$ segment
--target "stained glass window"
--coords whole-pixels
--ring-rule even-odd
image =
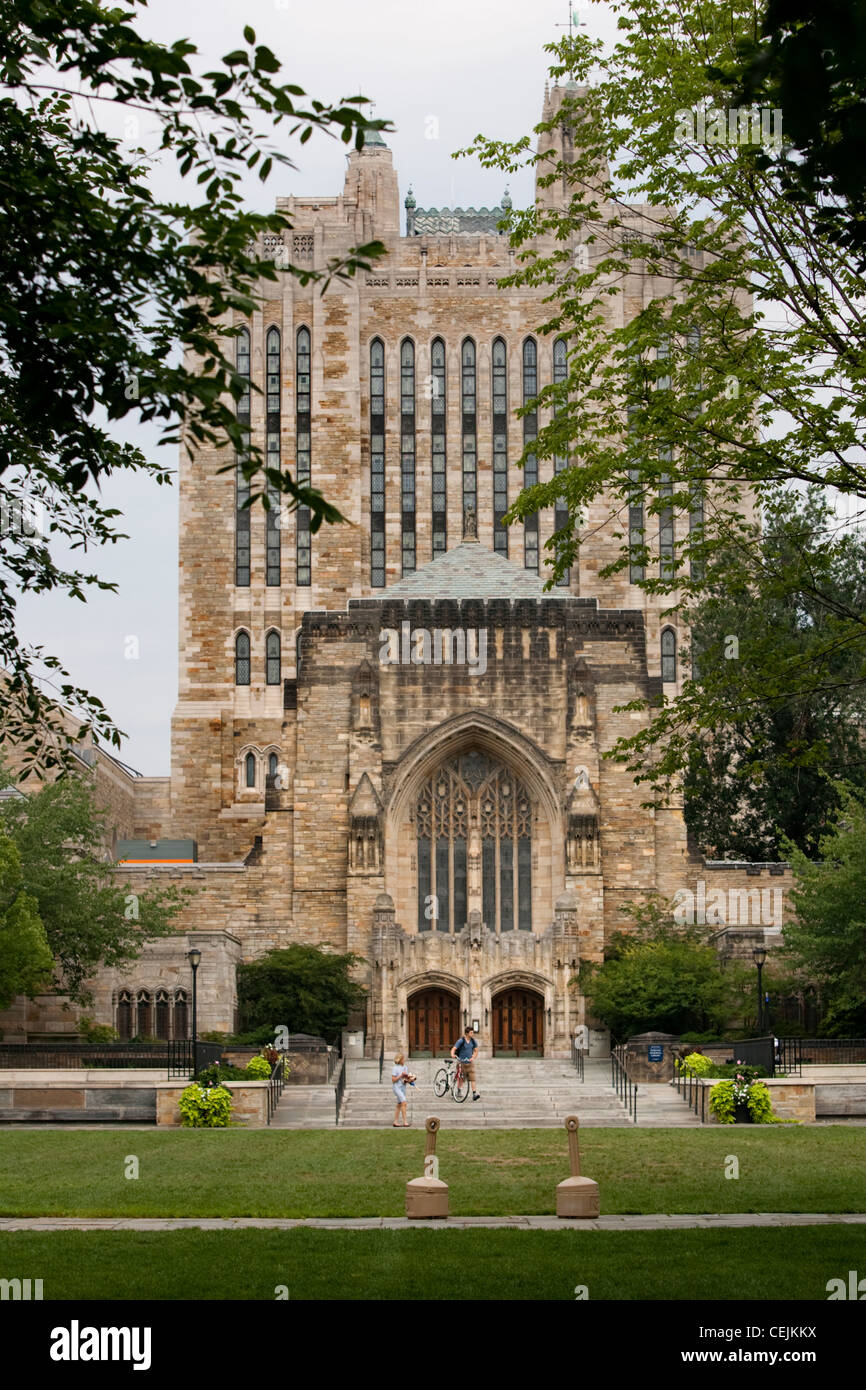
[[[538,392],[537,347],[535,340],[529,337],[523,344],[523,404],[526,405],[536,397]],[[524,567],[538,573],[539,557],[539,537],[538,516],[537,511],[524,519]],[[535,455],[529,454],[524,465],[524,488],[530,488],[538,483],[538,464]],[[537,411],[523,417],[524,431],[524,447],[537,437]]]
[[[440,337],[433,341],[431,352],[431,421],[432,455],[432,552],[434,557],[445,552],[447,548],[447,460],[446,445],[447,419],[446,396],[446,355],[445,344]]]
[[[494,552],[508,556],[508,528],[503,525],[502,519],[508,507],[508,432],[507,348],[503,339],[498,337],[493,343],[492,360],[493,448],[493,498]]]
[[[383,342],[374,338],[370,350],[370,435],[371,479],[371,586],[384,587],[385,581],[385,375]]]
[[[309,330],[304,326],[297,330],[296,343],[296,480],[299,485],[308,485],[311,480],[311,338]],[[305,587],[311,585],[311,549],[310,508],[301,505],[296,512],[297,540],[296,569],[297,585]]]
[[[401,380],[400,391],[401,413],[401,500],[402,538],[401,542],[402,574],[407,575],[414,572],[416,565],[415,416],[415,349],[411,340],[405,339],[401,346]]]
[[[467,338],[462,345],[461,360],[462,364],[461,375],[462,450],[463,506],[464,528],[466,520],[466,513],[470,509],[477,515],[477,427],[476,404],[476,350],[474,342]]]

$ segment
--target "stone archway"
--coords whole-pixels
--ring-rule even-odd
[[[495,1056],[510,1057],[532,1056],[541,1058],[544,1054],[544,998],[538,991],[521,986],[510,986],[494,996],[491,1003],[491,1035],[492,1051]]]

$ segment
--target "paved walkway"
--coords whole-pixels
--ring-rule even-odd
[[[659,1230],[832,1225],[866,1225],[866,1213],[815,1214],[801,1213],[729,1213],[724,1214],[684,1214],[610,1215],[592,1219],[545,1216],[451,1217],[444,1220],[409,1220],[404,1217],[320,1218],[76,1218],[72,1217],[0,1218],[0,1232],[47,1232],[71,1230],[161,1232],[190,1229],[217,1231],[248,1229],[288,1230],[297,1228],[354,1230],[451,1229],[507,1229],[566,1230],[572,1221],[581,1229],[607,1231]]]

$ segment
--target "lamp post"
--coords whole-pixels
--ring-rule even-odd
[[[186,954],[192,970],[192,1024],[193,1080],[197,1075],[198,1071],[197,1058],[197,972],[201,957],[201,950],[193,948]]]
[[[762,970],[766,960],[767,952],[765,948],[756,946],[753,950],[753,956],[757,969],[758,985],[757,983],[758,997],[757,1030],[759,1037],[762,1033],[763,1029],[763,1003],[762,980]]]

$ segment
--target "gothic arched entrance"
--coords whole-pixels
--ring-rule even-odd
[[[543,1053],[544,1033],[544,1001],[542,996],[531,990],[514,988],[503,991],[492,1000],[492,1042],[494,1055],[517,1057],[526,1055],[542,1057]]]
[[[447,1054],[460,1034],[460,1002],[458,996],[443,988],[429,988],[411,996],[408,1001],[409,1037],[409,1051],[411,1056],[435,1056]]]

